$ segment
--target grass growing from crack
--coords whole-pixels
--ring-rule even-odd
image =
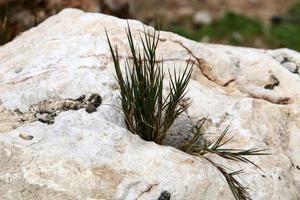
[[[130,50],[129,56],[132,60],[127,59],[125,63],[125,71],[123,75],[117,47],[113,48],[107,32],[106,34],[115,69],[117,82],[120,88],[122,108],[125,116],[125,122],[128,128],[133,134],[137,134],[143,139],[147,141],[152,141],[162,145],[166,137],[171,126],[181,113],[186,111],[190,104],[190,101],[183,101],[186,94],[186,89],[192,73],[192,66],[188,63],[184,71],[181,75],[175,71],[173,75],[168,71],[170,79],[169,84],[169,93],[164,97],[163,93],[164,83],[163,61],[159,61],[156,56],[156,52],[159,41],[159,33],[155,31],[144,31],[144,35],[139,37],[142,45],[142,51],[135,46],[132,34],[129,25],[126,32]],[[221,148],[233,139],[223,140],[229,129],[229,126],[223,131],[215,142],[207,142],[204,138],[205,131],[202,130],[206,119],[193,123],[192,137],[186,142],[181,145],[179,149],[187,153],[195,156],[202,157],[215,166],[225,179],[235,199],[240,200],[247,200],[251,199],[246,187],[241,184],[236,177],[241,174],[244,170],[229,172],[221,165],[211,159],[206,155],[214,154],[224,159],[237,162],[241,162],[253,165],[260,169],[257,165],[245,156],[252,156],[267,155],[266,151],[254,148],[245,150],[241,149],[235,149]]]
[[[157,62],[156,51],[159,40],[159,34],[155,30],[152,34],[150,31],[144,33],[144,37],[141,37],[141,43],[144,51],[137,50],[136,45],[135,47],[130,27],[126,31],[132,59],[132,62],[127,59],[125,66],[126,71],[124,77],[121,70],[117,47],[114,50],[108,36],[107,37],[116,72],[116,76],[121,92],[121,96],[122,106],[125,117],[125,122],[129,130],[133,133],[138,135],[143,139],[147,141],[152,141],[162,145],[169,129],[175,120],[182,112],[186,110],[189,104],[180,104],[182,101],[186,93],[185,91],[192,73],[192,67],[190,67],[188,62],[186,69],[181,76],[175,71],[172,77],[169,70],[170,79],[169,86],[169,94],[164,98],[163,92],[164,84],[163,80],[165,75],[162,69],[163,65],[163,62]]]
[[[204,158],[217,168],[218,171],[222,174],[235,198],[235,199],[240,200],[250,200],[251,198],[247,190],[235,177],[243,173],[244,170],[229,172],[224,167],[210,159],[205,155],[213,154],[225,159],[232,161],[245,163],[250,164],[262,170],[260,167],[246,157],[247,156],[251,156],[268,155],[265,149],[258,149],[254,148],[243,150],[245,149],[239,149],[221,148],[226,144],[230,142],[234,138],[232,137],[224,141],[224,136],[228,133],[229,127],[228,125],[217,139],[215,142],[206,142],[204,138],[205,131],[203,130],[203,126],[206,120],[206,119],[201,120],[193,126],[193,137],[181,146],[180,149],[181,150],[192,155],[199,156]]]

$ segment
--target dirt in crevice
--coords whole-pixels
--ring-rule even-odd
[[[27,112],[22,112],[19,110],[8,110],[4,108],[4,107],[0,105],[0,132],[4,132],[9,131],[18,127],[23,124],[38,121],[49,125],[55,123],[55,117],[59,115],[59,113],[70,110],[78,110],[83,108],[89,113],[95,112],[97,109],[97,107],[101,105],[102,99],[100,95],[95,93],[88,96],[83,95],[76,99],[66,99],[54,100],[54,99],[42,101],[36,104],[31,106]]]
[[[264,86],[265,89],[272,90],[275,88],[273,87],[279,86],[280,83],[278,79],[273,75],[271,75],[270,78],[269,83]]]

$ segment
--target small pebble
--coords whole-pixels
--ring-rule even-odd
[[[20,133],[22,134],[19,134],[19,137],[25,140],[32,140],[33,138],[33,136],[32,135],[28,135],[24,133]]]
[[[16,73],[20,73],[23,69],[22,67],[17,67],[19,68],[16,68],[14,72]]]

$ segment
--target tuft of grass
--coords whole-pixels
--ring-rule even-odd
[[[186,94],[186,88],[189,82],[192,72],[192,67],[189,62],[181,75],[175,70],[172,77],[170,71],[168,71],[170,77],[169,88],[169,93],[164,97],[163,92],[164,84],[163,80],[165,76],[163,69],[163,60],[157,60],[156,52],[159,40],[159,33],[155,31],[144,31],[144,35],[139,37],[142,45],[143,51],[137,48],[134,43],[132,34],[129,25],[126,31],[129,46],[130,48],[130,56],[132,61],[127,59],[125,66],[125,75],[122,74],[117,47],[113,48],[110,40],[106,32],[108,42],[114,64],[117,79],[120,89],[122,106],[125,117],[125,122],[129,130],[133,133],[138,135],[143,139],[147,141],[153,141],[159,144],[163,144],[169,129],[177,117],[188,108],[189,102],[182,104],[181,103]]]
[[[246,157],[247,156],[251,156],[270,155],[266,151],[268,149],[262,149],[252,148],[244,150],[245,149],[239,149],[221,148],[233,139],[233,136],[224,141],[224,138],[228,132],[230,126],[227,126],[217,139],[215,142],[207,142],[204,137],[205,131],[203,130],[203,126],[206,120],[206,118],[195,123],[193,129],[193,137],[181,146],[180,149],[192,155],[202,157],[204,158],[217,168],[218,171],[222,174],[226,181],[230,189],[236,200],[250,200],[252,199],[248,192],[246,187],[241,184],[235,177],[243,173],[244,170],[229,172],[224,167],[207,157],[208,154],[213,154],[218,156],[224,159],[237,162],[241,162],[245,163],[250,164],[261,170],[263,170],[260,167]]]
[[[175,71],[173,75],[168,71],[170,77],[169,86],[169,93],[164,97],[163,93],[164,83],[163,60],[157,60],[156,52],[159,41],[159,34],[155,31],[144,31],[144,35],[139,37],[142,45],[142,51],[135,46],[132,34],[129,25],[126,32],[131,54],[127,55],[132,60],[126,59],[124,75],[122,71],[117,47],[113,48],[107,32],[106,34],[116,73],[116,79],[120,88],[121,100],[122,107],[125,117],[125,122],[127,127],[133,134],[137,134],[143,139],[147,141],[153,141],[159,144],[163,144],[169,129],[181,113],[186,111],[190,104],[190,101],[183,101],[186,94],[186,89],[192,73],[192,68],[189,61],[182,75]],[[243,186],[236,177],[241,174],[243,170],[228,172],[225,167],[213,161],[206,155],[213,154],[227,160],[250,164],[260,169],[262,169],[246,157],[251,156],[268,155],[265,151],[254,148],[248,149],[231,149],[222,147],[233,139],[232,137],[224,141],[225,136],[229,129],[228,125],[215,142],[207,142],[204,137],[205,132],[203,126],[207,118],[199,120],[195,124],[189,116],[190,120],[193,124],[192,132],[193,136],[180,146],[179,149],[191,155],[201,157],[205,159],[215,166],[225,179],[232,193],[236,200],[250,200],[251,198],[246,187]]]

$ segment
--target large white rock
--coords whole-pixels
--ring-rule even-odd
[[[50,18],[38,26],[24,33],[13,41],[0,48],[0,199],[130,199],[157,200],[163,191],[167,191],[174,200],[189,200],[234,199],[225,181],[213,166],[205,160],[191,156],[172,147],[157,145],[151,142],[146,142],[128,132],[123,124],[123,117],[119,109],[118,89],[114,76],[114,70],[105,35],[105,27],[113,43],[118,45],[122,61],[125,61],[127,44],[125,30],[128,21],[109,16],[72,9],[67,9]],[[277,199],[300,199],[300,78],[295,69],[294,74],[284,66],[286,61],[300,68],[300,53],[286,49],[272,50],[263,50],[198,43],[167,32],[161,32],[158,55],[164,58],[166,68],[175,66],[182,70],[186,65],[186,61],[190,58],[196,61],[195,69],[189,85],[189,96],[192,103],[188,113],[197,120],[208,115],[208,137],[215,138],[230,123],[231,127],[228,137],[236,135],[230,146],[237,148],[268,148],[272,155],[252,158],[265,172],[250,166],[227,162],[219,158],[212,158],[233,170],[243,168],[248,172],[241,176],[254,200]],[[144,29],[144,25],[140,22],[129,20],[135,39]],[[97,107],[93,98],[88,99],[93,94],[100,94],[103,103]],[[179,121],[173,129],[174,133],[184,126]]]

